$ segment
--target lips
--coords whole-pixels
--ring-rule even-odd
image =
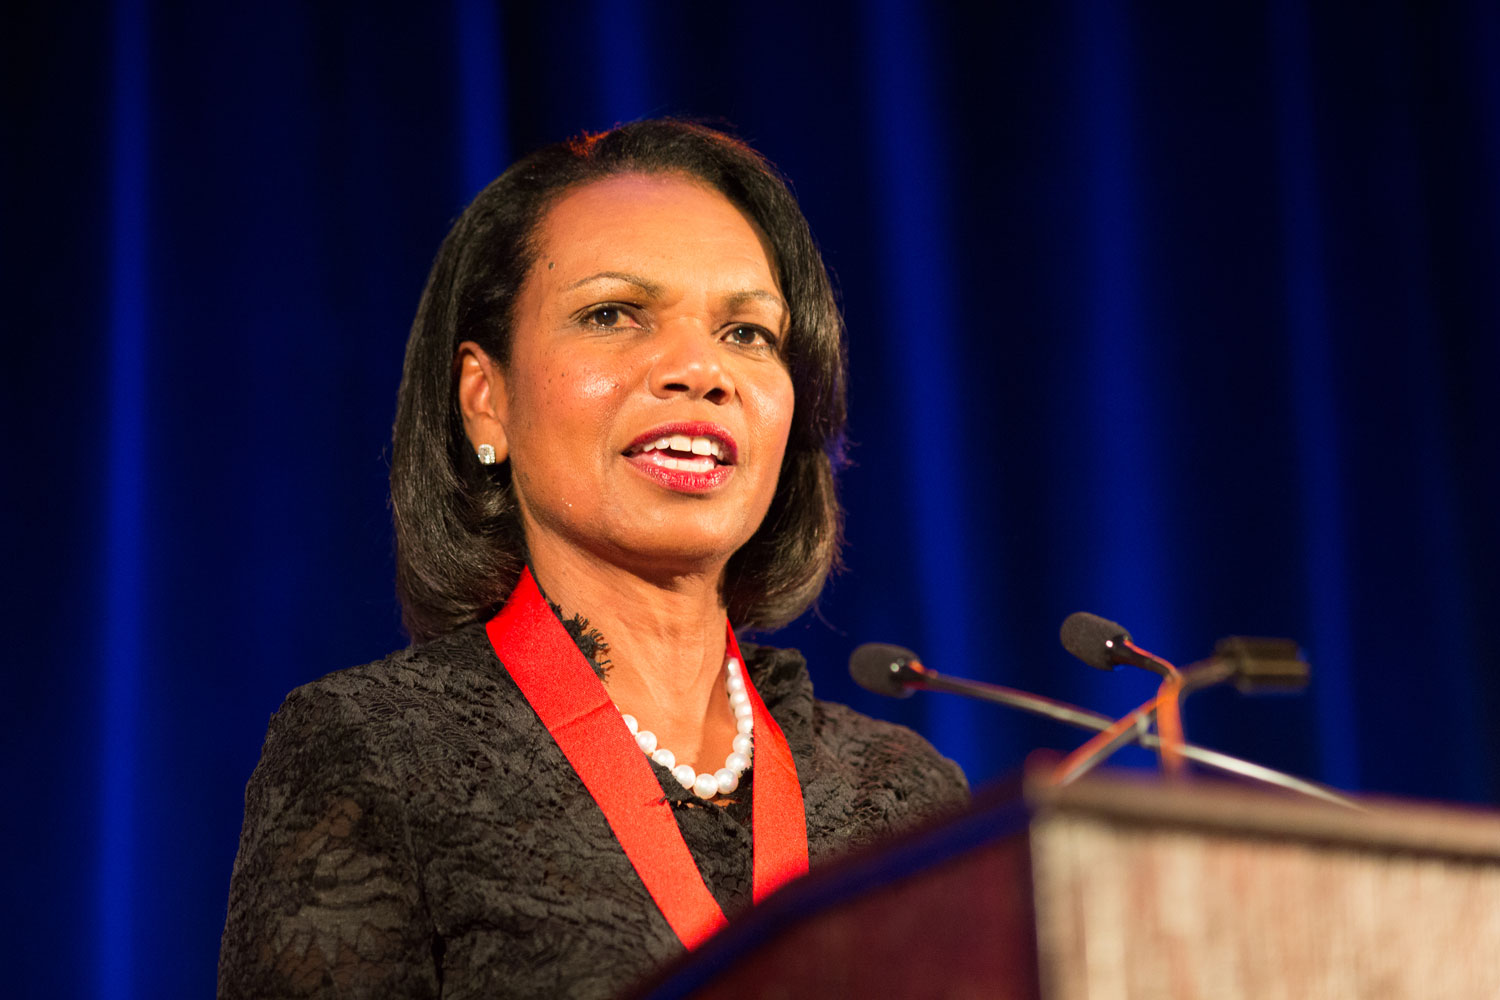
[[[724,483],[732,474],[737,458],[737,445],[725,429],[715,424],[703,422],[679,422],[655,427],[635,439],[622,454],[636,469],[667,488],[677,492],[698,493],[711,491]]]

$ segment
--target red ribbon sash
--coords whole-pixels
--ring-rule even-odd
[[[725,917],[699,872],[653,771],[595,673],[542,596],[528,569],[523,572],[509,601],[485,628],[496,654],[601,809],[613,833],[657,906],[686,948],[694,948],[725,924]],[[807,870],[806,825],[800,784],[785,736],[767,710],[746,669],[741,671],[752,703],[754,723],[754,777],[752,789],[753,897],[757,903],[779,886]],[[728,654],[743,663],[732,629],[726,625]]]

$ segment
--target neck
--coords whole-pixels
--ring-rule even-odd
[[[712,573],[674,575],[665,579],[651,579],[571,550],[533,550],[530,567],[542,591],[568,615],[582,614],[608,645],[606,688],[621,712],[631,714],[682,762],[705,765],[726,755],[734,733],[733,718],[727,704],[722,671],[726,648],[725,613],[718,588],[722,568]]]

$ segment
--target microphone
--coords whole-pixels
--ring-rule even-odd
[[[1309,669],[1295,640],[1232,636],[1217,643],[1212,657],[1184,669],[1184,695],[1210,685],[1229,681],[1242,693],[1298,690],[1307,686]],[[1065,618],[1060,630],[1060,640],[1066,651],[1088,665],[1108,672],[1120,664],[1137,665],[1161,674],[1165,662],[1134,644],[1129,632],[1117,623],[1086,612],[1076,612]]]
[[[895,645],[868,643],[857,648],[851,656],[849,667],[852,678],[865,689],[884,696],[902,698],[909,696],[913,690],[937,690],[991,702],[1094,731],[1108,727],[1113,721],[1106,716],[1051,699],[988,683],[946,676],[923,665],[913,651]]]
[[[914,652],[899,646],[877,643],[868,643],[861,646],[851,655],[849,667],[852,678],[864,688],[878,694],[900,698],[909,697],[920,678],[921,664]]]
[[[1098,733],[1111,729],[1118,720],[1067,703],[1002,686],[943,675],[923,665],[913,651],[895,645],[872,643],[860,646],[850,657],[851,677],[867,690],[888,697],[906,697],[916,689],[942,691],[1006,706]],[[1279,787],[1346,808],[1362,810],[1362,806],[1326,786],[1191,743],[1183,743],[1179,749],[1184,757],[1214,770],[1264,784]],[[1147,749],[1160,749],[1161,738],[1142,724],[1131,728],[1132,739]]]
[[[1180,747],[1185,743],[1180,716],[1182,676],[1175,666],[1133,643],[1128,632],[1119,624],[1085,612],[1075,612],[1066,618],[1060,629],[1060,640],[1068,652],[1096,669],[1110,670],[1122,662],[1152,671],[1163,678],[1156,698],[1088,741],[1063,760],[1057,770],[1057,780],[1062,783],[1072,780],[1106,759],[1131,738],[1131,727],[1145,724],[1154,714],[1159,739],[1159,755],[1164,775],[1175,780],[1186,773]]]
[[[1134,644],[1129,633],[1117,623],[1086,612],[1076,612],[1065,618],[1060,630],[1060,641],[1068,652],[1088,665],[1102,671],[1111,671],[1121,663],[1143,668],[1166,677],[1176,672],[1172,666]]]

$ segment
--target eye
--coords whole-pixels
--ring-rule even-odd
[[[632,307],[615,303],[607,303],[591,307],[580,316],[581,320],[589,325],[608,329],[629,328],[638,328],[643,325],[637,320]]]
[[[774,349],[778,346],[779,342],[777,338],[767,330],[759,326],[748,324],[739,324],[729,328],[725,335],[725,339],[732,343],[749,347],[758,347],[762,346]]]

